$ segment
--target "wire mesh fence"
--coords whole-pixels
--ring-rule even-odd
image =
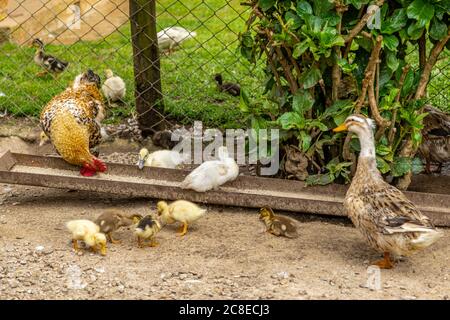
[[[174,123],[191,124],[196,120],[203,121],[205,126],[224,128],[243,126],[243,118],[238,106],[240,97],[219,90],[214,75],[221,74],[225,82],[237,83],[249,93],[251,99],[262,100],[265,81],[263,62],[255,65],[250,64],[239,52],[239,33],[243,31],[249,14],[249,8],[241,5],[239,0],[226,1],[218,0],[160,0],[155,2],[155,13],[150,12],[149,7],[140,7],[130,15],[130,2],[125,0],[0,0],[0,111],[15,116],[37,117],[42,107],[54,96],[70,85],[76,75],[89,68],[100,74],[104,80],[104,70],[110,69],[124,80],[127,88],[126,94],[120,103],[113,104],[108,110],[107,122],[116,122],[135,115],[136,102],[149,88],[135,94],[135,79],[149,71],[136,66],[136,55],[149,48],[143,47],[133,49],[130,22],[136,17],[132,15],[143,11],[148,17],[156,15],[156,30],[160,51],[157,61],[150,61],[150,65],[156,64],[160,72],[161,96],[163,100],[145,102],[151,107],[161,104],[161,109],[155,109],[162,118]],[[448,111],[449,105],[450,68],[446,51],[434,71],[428,92],[429,102]],[[29,46],[35,38],[42,39],[44,52],[69,65],[60,73],[50,72],[42,75],[43,67],[36,62],[37,49]],[[142,22],[135,27],[137,33],[150,22]],[[410,56],[411,63],[417,67],[417,57]],[[155,89],[155,83],[150,83],[150,90]],[[180,42],[173,47],[172,42]],[[153,1],[141,1],[148,4]],[[181,40],[173,40],[179,36]]]
[[[80,72],[90,68],[104,77],[103,70],[110,69],[125,80],[127,90],[123,102],[110,107],[107,121],[112,122],[133,115],[135,108],[133,53],[130,26],[129,1],[123,0],[108,1],[100,0],[9,0],[5,17],[0,23],[0,30],[4,36],[0,48],[1,59],[0,64],[0,107],[11,115],[34,117],[38,116],[42,107],[54,96],[66,88]],[[260,81],[263,77],[261,68],[249,64],[238,52],[238,35],[244,25],[247,15],[247,8],[239,6],[239,1],[156,1],[156,26],[161,49],[159,60],[164,107],[163,116],[185,124],[202,119],[208,126],[238,126],[240,118],[238,107],[239,98],[219,91],[213,76],[218,73],[222,74],[224,81],[236,82],[249,88],[254,96],[262,93]],[[43,40],[45,53],[70,64],[59,74],[52,72],[38,76],[43,69],[35,60],[36,50],[29,45],[37,38]],[[166,39],[181,43],[173,48],[164,43]],[[136,70],[137,74],[146,70]],[[145,14],[151,14],[144,8]],[[188,32],[185,38],[182,32]]]

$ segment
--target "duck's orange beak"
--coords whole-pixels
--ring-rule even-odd
[[[348,129],[345,123],[344,123],[339,126],[333,129],[333,132],[338,132],[347,131]]]

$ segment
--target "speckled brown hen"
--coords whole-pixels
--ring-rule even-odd
[[[393,265],[389,255],[407,256],[431,245],[443,235],[436,229],[428,217],[422,214],[416,207],[401,191],[385,182],[377,168],[374,139],[372,129],[374,121],[361,115],[353,115],[348,117],[342,125],[334,129],[335,132],[347,130],[357,134],[360,141],[361,149],[358,160],[357,171],[347,192],[344,203],[347,213],[355,226],[362,234],[370,245],[377,250],[384,253],[384,259],[373,263],[382,268],[392,268]]]
[[[99,89],[100,83],[100,77],[91,70],[88,71],[76,77],[73,86],[68,88],[63,92],[52,99],[44,108],[41,113],[40,120],[41,127],[63,159],[69,163],[75,165],[82,167],[80,171],[81,175],[86,176],[93,176],[97,172],[104,172],[107,168],[105,164],[90,152],[90,148],[93,148],[99,144],[101,140],[101,131],[100,122],[104,117],[104,107]]]

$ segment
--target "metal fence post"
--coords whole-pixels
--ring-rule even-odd
[[[135,92],[136,106],[139,125],[143,135],[146,136],[156,131],[164,129],[165,123],[163,114],[164,108],[161,86],[159,53],[156,28],[156,7],[155,0],[130,0],[130,13],[131,33],[134,61]]]

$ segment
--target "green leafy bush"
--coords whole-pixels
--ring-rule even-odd
[[[382,173],[399,178],[412,171],[420,171],[420,160],[413,157],[421,141],[421,133],[426,90],[431,71],[440,53],[448,47],[450,0],[401,0],[393,1],[345,0],[336,1],[324,0],[254,0],[243,4],[253,8],[245,29],[240,35],[240,52],[250,61],[266,60],[266,74],[265,93],[270,102],[256,105],[248,102],[246,97],[241,98],[241,108],[247,115],[255,128],[278,126],[285,131],[286,144],[295,145],[309,161],[307,182],[313,184],[329,183],[340,177],[348,180],[348,162],[359,147],[357,140],[345,134],[334,134],[329,130],[341,124],[350,113],[363,113],[373,118],[377,122],[376,141],[378,166]],[[416,71],[405,62],[405,57],[412,49],[419,52],[420,68]]]

